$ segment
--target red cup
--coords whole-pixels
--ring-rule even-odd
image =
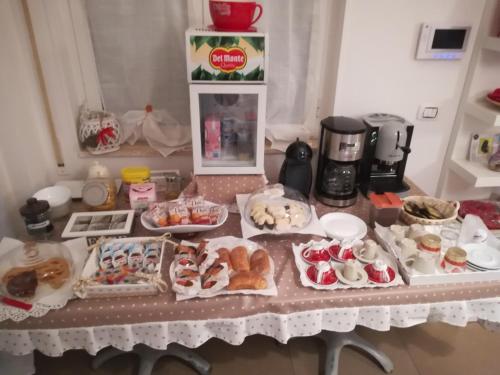
[[[263,10],[261,5],[254,2],[246,2],[224,1],[210,0],[209,5],[210,14],[216,29],[226,31],[247,31],[253,24],[259,20],[262,15]],[[254,18],[256,8],[259,8],[259,14]]]

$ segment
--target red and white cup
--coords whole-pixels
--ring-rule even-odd
[[[323,244],[319,243],[313,243],[301,252],[302,259],[308,263],[314,264],[323,261],[330,261],[330,255],[328,251]]]
[[[338,280],[335,274],[335,270],[329,262],[322,261],[308,267],[306,273],[309,279],[314,283],[321,285],[329,285],[333,284]]]
[[[214,25],[216,29],[224,31],[246,31],[259,20],[263,13],[263,9],[261,5],[253,1],[234,1],[210,0],[209,5],[210,14]],[[255,16],[256,11],[258,8],[258,14]]]
[[[365,266],[365,270],[367,273],[370,280],[377,283],[388,283],[393,281],[395,277],[395,271],[391,267],[384,263],[380,260],[376,260],[373,264],[369,264]]]

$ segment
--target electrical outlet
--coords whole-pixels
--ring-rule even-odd
[[[67,170],[66,169],[64,164],[61,164],[57,166],[57,172],[56,170],[57,175],[62,176],[67,176],[68,174]]]

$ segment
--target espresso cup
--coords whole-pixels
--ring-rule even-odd
[[[418,252],[417,244],[413,239],[407,238],[405,238],[400,241],[401,256],[404,260],[412,256]]]
[[[398,225],[391,225],[390,228],[391,231],[394,235],[397,242],[402,240],[405,236],[406,232],[406,228],[402,226]]]
[[[373,245],[369,245],[367,240],[367,242],[364,247],[360,250],[360,254],[364,259],[371,260],[375,259],[377,256],[378,251],[377,250],[378,245],[375,242]]]
[[[436,260],[432,255],[426,254],[422,252],[417,252],[417,253],[407,258],[404,262],[406,266],[408,266],[417,271],[424,274],[429,274],[434,273],[436,265]]]
[[[253,1],[241,2],[232,1],[210,0],[209,5],[210,14],[215,27],[217,29],[225,31],[246,31],[255,23],[262,17],[263,10],[261,5]],[[258,9],[259,13],[255,17],[255,10]]]
[[[326,274],[331,271],[331,266],[328,262],[324,261],[321,261],[315,264],[316,271],[316,283],[321,284],[325,275]]]
[[[408,239],[409,238],[416,241],[422,236],[426,234],[427,234],[423,225],[417,223],[415,224],[411,224],[410,227],[408,235]]]
[[[360,275],[359,274],[358,266],[355,260],[349,259],[344,264],[343,271],[342,269],[342,274],[346,280],[352,281],[356,281],[359,280]]]

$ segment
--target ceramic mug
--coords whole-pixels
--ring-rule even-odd
[[[391,276],[389,273],[389,269],[387,264],[380,260],[377,260],[372,264],[367,265],[365,269],[367,272],[370,279],[375,281],[379,283],[387,283],[391,281]]]
[[[308,247],[302,251],[302,256],[305,261],[311,263],[316,263],[322,261],[328,261],[330,258],[330,256],[324,245],[321,243],[313,243]]]
[[[408,258],[404,261],[405,265],[421,273],[426,274],[430,274],[434,272],[436,263],[435,258],[431,255],[426,254],[420,251],[413,255]]]
[[[246,31],[255,23],[259,20],[263,13],[262,6],[252,1],[245,2],[210,0],[209,5],[210,14],[216,29],[227,31]],[[254,18],[256,9],[260,10],[259,11],[258,15]]]
[[[345,262],[344,267],[342,271],[342,274],[346,280],[353,281],[358,281],[360,277],[359,272],[359,268],[355,260],[350,259]]]

